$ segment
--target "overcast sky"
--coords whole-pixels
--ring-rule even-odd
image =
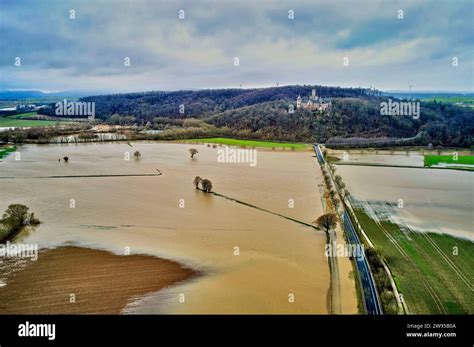
[[[383,90],[395,89],[406,90],[410,84],[417,90],[473,91],[474,9],[473,0],[426,0],[422,1],[370,0],[249,1],[237,0],[205,1],[78,0],[74,1],[30,0],[0,0],[0,89],[31,89],[47,91],[71,90],[134,91],[268,86],[294,84],[316,84],[338,86],[373,86]],[[185,10],[185,19],[179,19],[179,10]],[[21,66],[15,66],[15,57],[21,57]],[[234,66],[234,57],[239,57],[240,66]],[[124,66],[126,56],[130,58],[130,66]],[[70,19],[70,10],[75,10],[75,19]],[[294,19],[289,18],[289,10],[294,10]],[[343,66],[344,57],[348,58],[349,66]],[[458,66],[453,66],[453,57],[458,59]],[[403,10],[403,19],[399,19],[399,10]]]

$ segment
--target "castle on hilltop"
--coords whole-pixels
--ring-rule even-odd
[[[297,97],[296,102],[296,108],[298,109],[303,108],[301,109],[306,109],[320,111],[326,111],[330,109],[332,105],[332,103],[330,99],[324,99],[320,97],[316,94],[316,89],[312,89],[312,93],[311,94],[308,98],[307,100],[303,100],[300,95]]]

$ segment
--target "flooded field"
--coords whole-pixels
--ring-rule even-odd
[[[473,173],[466,171],[446,170],[438,169],[385,167],[350,165],[336,165],[337,171],[342,177],[351,196],[351,202],[359,223],[374,245],[380,251],[392,274],[403,299],[403,305],[405,313],[424,314],[472,314],[474,310],[472,299],[472,283],[474,264],[472,256],[474,249],[474,232],[472,214],[474,208]]]
[[[328,264],[324,254],[325,234],[275,215],[195,190],[193,180],[195,176],[211,179],[215,192],[306,222],[314,221],[322,212],[318,184],[322,183],[321,174],[312,152],[290,152],[258,151],[258,161],[255,168],[243,163],[217,163],[217,148],[193,145],[140,142],[139,143],[73,144],[39,146],[27,145],[19,148],[20,160],[12,154],[0,163],[0,211],[4,211],[10,203],[20,203],[28,206],[43,222],[35,231],[20,234],[16,241],[38,243],[43,249],[67,245],[107,250],[117,254],[145,254],[175,261],[198,271],[201,275],[175,286],[138,298],[123,310],[129,313],[328,313],[327,298],[330,279]],[[192,160],[187,151],[192,146],[200,151]],[[132,176],[100,177],[111,175],[157,174],[161,176]],[[142,158],[136,160],[132,155],[139,150]],[[69,156],[69,163],[57,159]],[[294,302],[289,300],[290,293],[294,295]],[[9,290],[7,283],[2,290]]]
[[[434,155],[438,153],[437,151],[419,150],[396,151],[367,149],[348,149],[346,150],[329,150],[328,154],[341,160],[341,164],[365,164],[384,165],[407,166],[424,167],[424,155]],[[446,155],[452,155],[455,153],[460,156],[467,155],[472,155],[471,151],[467,150],[455,150],[451,151],[442,151]]]
[[[440,170],[382,167],[370,167],[343,165],[337,165],[337,171],[342,177],[353,197],[372,209],[380,216],[384,216],[397,224],[413,230],[445,233],[464,238],[474,241],[474,226],[472,216],[474,208],[474,177],[472,173],[452,170]],[[401,198],[404,207],[398,207]]]

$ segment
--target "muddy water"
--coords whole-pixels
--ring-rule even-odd
[[[424,167],[424,156],[418,153],[412,153],[406,154],[383,155],[373,154],[348,154],[346,157],[347,160],[344,160],[344,154],[337,156],[345,163],[363,163],[383,165],[408,166],[413,166]]]
[[[198,175],[212,180],[215,191],[304,221],[312,221],[322,213],[318,188],[321,178],[312,153],[258,151],[258,165],[217,163],[217,150],[203,145],[191,145],[200,151],[194,161],[189,158],[189,145],[140,142],[129,145],[125,143],[39,146],[25,146],[19,149],[21,161],[11,155],[0,164],[0,177],[16,177],[12,179],[0,179],[0,212],[13,202],[27,204],[43,222],[35,231],[19,236],[23,242],[38,243],[42,248],[69,244],[108,250],[120,254],[129,248],[132,254],[149,254],[173,260],[201,271],[203,275],[191,281],[136,301],[125,312],[214,313],[327,313],[326,299],[329,286],[329,271],[324,252],[325,234],[286,219],[195,190],[191,182]],[[106,177],[38,178],[49,176],[65,176],[156,173],[158,168],[164,175],[149,177]],[[135,150],[141,151],[141,160],[132,159]],[[64,156],[69,156],[69,162],[57,161]],[[289,303],[288,294],[294,294],[294,302]],[[289,206],[290,198],[295,205]],[[129,153],[131,160],[125,160]]]
[[[389,202],[396,206],[399,199],[403,199],[403,208],[394,208],[396,215],[392,216],[393,220],[414,230],[440,232],[474,240],[474,226],[472,216],[474,208],[474,174],[470,172],[447,170],[415,169],[405,168],[377,167],[369,167],[338,165],[337,170],[342,177],[352,195],[359,200],[376,202],[381,209],[384,204],[379,202]]]

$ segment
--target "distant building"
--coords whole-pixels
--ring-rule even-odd
[[[21,104],[16,106],[16,111],[31,111],[35,109],[35,105],[25,104]]]
[[[21,104],[11,109],[20,112],[38,111],[38,110],[42,109],[47,108],[47,105],[26,104]]]
[[[297,109],[306,109],[320,111],[326,111],[330,109],[332,105],[332,103],[330,99],[324,99],[319,97],[316,92],[316,89],[312,89],[312,93],[311,94],[308,98],[304,100],[299,95],[297,98],[296,103]]]

